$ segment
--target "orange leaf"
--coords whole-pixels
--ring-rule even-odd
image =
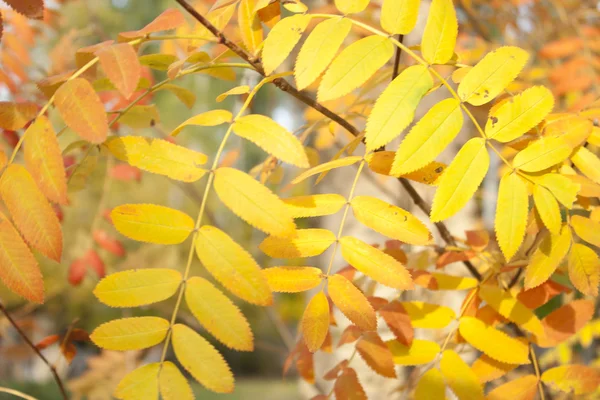
[[[141,65],[138,58],[137,53],[133,47],[127,43],[123,43],[110,46],[106,46],[97,51],[96,54],[108,78],[126,99],[130,99],[137,87],[141,77]]]
[[[372,331],[377,329],[377,323],[375,311],[363,293],[344,277],[336,274],[328,277],[328,292],[333,302],[342,312],[346,317],[361,329],[365,331]]]
[[[43,0],[3,0],[11,7],[18,12],[30,18],[35,19],[42,19],[44,15],[44,4]]]
[[[471,368],[478,378],[481,383],[489,382],[498,379],[519,366],[518,364],[509,364],[497,361],[486,355],[482,354],[473,364]]]
[[[36,260],[18,232],[4,215],[0,212],[0,278],[5,285],[11,290],[29,300],[38,303],[42,303],[44,299],[44,285],[42,277],[38,264]]]
[[[363,388],[358,379],[356,372],[351,368],[347,368],[340,377],[336,380],[334,388],[335,396],[337,400],[367,400],[367,396]]]
[[[37,343],[35,346],[37,349],[41,350],[45,349],[55,343],[60,339],[59,335],[54,334],[46,337]]]
[[[594,303],[590,300],[576,300],[555,310],[545,317],[542,321],[545,331],[545,337],[537,337],[537,344],[541,347],[553,347],[563,342],[579,331],[585,325],[592,319],[594,312]]]
[[[356,349],[365,362],[377,373],[385,377],[394,378],[396,377],[392,353],[385,343],[376,332],[366,332],[356,345]]]
[[[594,392],[600,384],[600,374],[596,369],[582,365],[565,365],[550,369],[544,372],[542,376],[542,381],[548,385],[562,391],[573,394],[578,395]]]
[[[55,95],[55,105],[66,124],[85,140],[96,144],[101,143],[106,139],[108,132],[108,127],[107,118],[104,106],[97,95],[89,82],[82,78],[66,81],[56,92]]]
[[[570,37],[557,40],[546,44],[542,48],[539,52],[540,56],[547,59],[554,59],[566,57],[575,53],[579,51],[584,46],[584,42],[582,38],[576,37]]]
[[[40,191],[29,173],[24,167],[13,164],[7,167],[0,180],[0,194],[16,225],[26,241],[35,249],[55,261],[60,262],[63,244],[61,227],[54,210]]]
[[[185,23],[185,18],[179,10],[175,9],[167,9],[150,23],[140,30],[120,33],[118,37],[128,40],[144,36],[148,34],[177,28]]]
[[[517,400],[533,400],[536,394],[538,383],[538,378],[534,375],[527,375],[508,382],[496,388],[489,393],[486,400],[502,400],[506,399]]]
[[[33,103],[22,103],[0,102],[0,128],[11,130],[17,130],[22,128],[37,115],[37,106]]]
[[[531,289],[522,291],[517,297],[524,305],[530,309],[535,309],[546,303],[556,296],[564,292],[571,292],[568,288],[552,281],[547,281],[541,285]]]
[[[379,314],[384,320],[399,342],[408,347],[411,346],[414,336],[414,329],[411,320],[404,307],[400,302],[396,301],[389,303],[379,310]]]
[[[327,335],[329,324],[329,303],[325,294],[321,291],[312,298],[304,312],[301,323],[301,330],[303,334],[306,345],[311,352],[317,351],[323,343]]]
[[[337,346],[340,347],[345,344],[353,343],[354,342],[360,338],[362,334],[363,333],[361,329],[354,325],[349,325],[342,333],[340,337],[340,339]]]

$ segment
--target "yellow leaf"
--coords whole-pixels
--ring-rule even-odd
[[[277,69],[290,53],[298,42],[311,19],[311,15],[299,14],[281,20],[274,26],[265,40],[262,52],[262,61],[265,72],[268,76]]]
[[[541,380],[547,385],[572,395],[579,395],[591,393],[597,390],[600,383],[600,373],[594,368],[583,365],[564,365],[546,370],[542,375]]]
[[[368,118],[365,137],[367,151],[372,151],[389,143],[399,135],[412,122],[416,108],[424,95],[433,87],[433,81],[427,67],[416,65],[405,69],[390,83],[377,100]]]
[[[508,364],[497,361],[484,354],[482,354],[473,364],[471,368],[478,378],[481,383],[491,382],[505,375],[519,366],[518,364]]]
[[[228,97],[232,95],[237,95],[246,94],[250,93],[250,87],[246,85],[241,85],[243,86],[238,86],[231,89],[217,96],[216,100],[217,102],[221,102],[225,100]]]
[[[117,399],[128,400],[143,400],[158,399],[159,395],[159,390],[158,377],[160,369],[160,363],[156,362],[142,366],[127,374],[119,383],[115,390],[114,395]]]
[[[407,302],[400,302],[410,317],[412,325],[415,328],[440,329],[445,327],[456,318],[456,316],[453,310],[447,307],[435,304],[426,303],[421,301],[411,301]]]
[[[130,109],[122,114],[118,122],[134,129],[140,129],[151,128],[160,122],[160,115],[157,107],[154,103],[149,105],[138,105],[134,106]]]
[[[272,294],[267,281],[263,275],[259,266],[249,253],[232,239],[224,232],[212,226],[203,226],[198,232],[195,246],[197,255],[204,266],[213,276],[219,282],[233,294],[253,304],[266,306],[272,304]]]
[[[501,362],[512,364],[530,364],[528,346],[520,341],[509,336],[505,333],[492,327],[487,325],[479,319],[471,317],[462,317],[460,320],[459,330],[462,337],[471,345],[491,358]]]
[[[328,277],[328,292],[331,299],[341,312],[355,325],[364,331],[375,331],[377,328],[377,321],[375,312],[369,301],[361,291],[342,275],[335,274]]]
[[[135,91],[141,78],[142,70],[137,53],[133,46],[128,43],[119,43],[112,45],[102,47],[94,53],[98,56],[100,64],[106,75],[123,96],[126,99],[130,99]]]
[[[312,298],[304,312],[301,322],[301,331],[306,345],[310,352],[315,352],[319,350],[324,341],[327,336],[330,318],[329,313],[329,303],[324,293],[321,291]]]
[[[314,82],[329,65],[335,56],[339,48],[350,31],[353,22],[346,18],[333,18],[322,22],[317,25],[310,34],[303,45],[297,57],[295,68],[295,77],[298,90],[304,89]]]
[[[230,348],[240,351],[252,351],[254,347],[253,344],[253,335],[247,320],[235,304],[219,290],[208,281],[200,277],[192,277],[186,282],[185,295],[186,303],[193,314],[203,327],[217,339]]]
[[[577,151],[575,151],[571,158],[571,160],[580,171],[587,177],[596,183],[600,184],[600,158],[593,153],[585,147],[581,146]]]
[[[393,175],[403,175],[420,169],[431,163],[454,139],[461,130],[463,123],[463,116],[459,101],[455,99],[445,99],[433,106],[427,113],[410,131],[402,142],[395,156],[391,171]]]
[[[567,254],[570,248],[572,240],[572,234],[569,226],[564,224],[559,235],[549,234],[543,239],[538,248],[534,253],[526,270],[525,279],[525,289],[530,289],[538,286],[548,280],[555,271]]]
[[[509,293],[496,286],[486,285],[482,285],[478,292],[478,296],[502,316],[513,322],[523,329],[537,336],[543,335],[544,330],[541,322],[534,313],[516,298]]]
[[[339,11],[343,14],[359,13],[365,9],[368,5],[370,0],[335,0],[335,4]]]
[[[436,368],[431,368],[422,375],[416,387],[414,395],[415,400],[445,399],[445,386],[444,379],[440,371]]]
[[[430,6],[429,13],[422,40],[421,49],[423,56],[428,63],[432,64],[445,64],[453,57],[458,31],[458,22],[456,16],[456,12],[452,0],[433,0]]]
[[[270,154],[284,162],[303,168],[309,167],[308,159],[301,142],[290,132],[270,118],[262,115],[254,114],[241,117],[235,121],[232,128],[235,134],[254,143]]]
[[[55,93],[55,105],[59,113],[67,125],[80,136],[84,139],[95,144],[102,143],[106,139],[108,132],[108,126],[107,117],[104,106],[98,96],[89,82],[82,78],[78,78],[64,82]]]
[[[28,171],[20,165],[11,164],[4,171],[0,179],[0,195],[12,217],[13,222],[29,245],[44,255],[58,262],[61,260],[63,241],[61,226],[53,209],[39,189]]]
[[[263,39],[263,32],[260,20],[255,12],[256,0],[241,0],[238,10],[238,17],[239,31],[244,45],[251,54],[256,54]]]
[[[576,234],[583,240],[600,248],[600,222],[594,221],[592,219],[588,218],[578,215],[571,216],[571,225]]]
[[[396,340],[387,341],[386,343],[393,355],[393,360],[395,364],[409,366],[427,364],[433,361],[440,351],[440,346],[436,343],[431,341],[416,339],[414,339],[410,347],[405,346]]]
[[[172,84],[165,84],[155,91],[157,92],[165,90],[170,92],[176,96],[187,108],[192,109],[196,101],[196,95],[190,90],[186,88]]]
[[[139,60],[142,65],[147,66],[152,69],[163,71],[167,71],[172,64],[178,61],[178,57],[174,55],[170,54],[162,54],[158,53],[156,54],[151,54],[140,56]]]
[[[211,344],[198,334],[187,326],[180,324],[175,324],[172,328],[172,343],[175,354],[178,360],[185,369],[200,383],[208,389],[217,393],[231,393],[234,388],[234,377],[228,365],[221,355]]]
[[[90,339],[99,347],[109,350],[118,350],[120,351],[145,349],[161,343],[165,338],[170,326],[169,322],[165,319],[157,317],[134,317],[132,318],[124,318],[111,321],[98,326],[90,335]]]
[[[24,150],[24,155],[27,168],[31,173],[42,192],[50,201],[64,205],[68,203],[67,194],[67,186],[66,175],[62,155],[57,138],[50,121],[44,116],[40,116],[27,130],[25,134],[26,138],[26,144]]]
[[[319,268],[311,267],[291,267],[284,266],[280,267],[274,267],[263,270],[263,273],[267,280],[272,291],[276,292],[295,293],[306,291],[315,288],[321,283],[324,276],[322,272]]]
[[[465,290],[473,288],[477,286],[478,282],[476,278],[453,276],[440,273],[426,273],[422,275],[415,275],[414,280],[416,284],[432,290]]]
[[[162,365],[158,384],[162,400],[192,400],[195,398],[186,378],[185,378],[176,365],[166,360]]]
[[[355,238],[346,236],[340,239],[340,243],[344,260],[361,272],[383,285],[402,290],[411,290],[414,286],[410,274],[400,262],[382,251]]]
[[[542,86],[534,86],[515,96],[497,108],[492,109],[485,127],[485,132],[487,137],[504,143],[518,138],[536,126],[552,111],[554,104],[554,98],[550,90]]]
[[[326,229],[301,229],[296,231],[296,237],[285,238],[270,236],[264,239],[262,243],[259,245],[259,249],[272,258],[296,258],[313,257],[321,254],[336,241],[336,236],[330,231]]]
[[[562,219],[559,206],[557,201],[553,194],[547,189],[540,185],[534,185],[533,194],[534,203],[538,213],[544,224],[552,234],[559,234],[562,221]]]
[[[384,30],[391,34],[399,34],[404,35],[410,33],[415,26],[417,21],[420,2],[419,0],[384,0],[382,5],[381,12],[380,23]]]
[[[338,168],[349,166],[354,164],[362,160],[363,158],[359,156],[351,156],[342,158],[320,164],[304,172],[290,182],[295,185],[314,175],[318,174]]]
[[[483,390],[477,377],[471,369],[460,357],[457,353],[452,350],[447,350],[442,353],[440,364],[441,373],[444,377],[446,383],[452,390],[459,400],[484,400]]]
[[[118,272],[110,275],[101,280],[97,285],[93,293],[102,303],[114,307],[134,307],[151,304],[162,301],[172,296],[177,290],[182,282],[182,277],[181,273],[175,270],[163,268],[157,268],[155,269],[138,269]]]
[[[181,124],[174,130],[171,132],[170,136],[176,136],[187,126],[206,126],[210,127],[232,122],[232,115],[230,111],[226,110],[216,109],[218,110],[213,110],[202,113],[190,118]]]
[[[517,76],[526,64],[529,57],[527,52],[517,47],[505,46],[497,49],[489,53],[467,73],[459,85],[457,90],[458,94],[462,100],[476,106],[482,105],[491,101],[505,89]]]
[[[439,185],[434,198],[432,207],[431,218],[432,222],[438,222],[446,219],[455,214],[464,207],[474,194],[483,180],[489,167],[489,155],[487,151],[485,139],[481,138],[472,138],[462,147],[452,162],[439,179]]]
[[[383,37],[376,35],[372,35],[354,42],[342,51],[335,59],[327,71],[324,75],[318,90],[317,99],[322,102],[336,99],[345,95],[360,86],[379,70],[392,56],[394,52],[394,47],[391,41],[387,37]]]
[[[511,172],[501,178],[498,194],[497,206],[495,220],[495,231],[499,245],[506,260],[510,261],[520,247],[525,235],[528,219],[529,204],[528,191],[525,181],[515,172]]]
[[[540,176],[538,175],[527,175],[528,179],[532,180],[536,183],[548,189],[561,204],[570,209],[572,208],[574,203],[581,188],[580,184],[574,182],[566,176],[561,175],[557,173],[548,173]]]
[[[9,219],[0,211],[0,278],[4,284],[12,291],[32,302],[43,304],[44,298],[44,284],[38,263],[19,233],[13,226]]]
[[[282,200],[266,187],[244,172],[231,168],[220,168],[215,171],[214,188],[219,198],[230,210],[252,226],[264,232],[275,236],[288,237],[294,235],[296,231],[296,227],[289,209]]]
[[[299,196],[282,199],[287,206],[294,218],[299,218],[314,217],[330,215],[337,213],[347,202],[345,198],[338,194],[318,194],[314,195]]]
[[[194,220],[186,214],[180,211],[166,207],[152,204],[124,204],[114,208],[111,213],[111,219],[115,227],[121,234],[137,241],[161,244],[178,244],[185,241],[194,228]]]
[[[518,169],[528,172],[537,172],[551,167],[566,160],[572,152],[572,148],[561,138],[554,137],[546,138],[542,138],[532,143],[526,148],[518,153],[513,160],[513,166]]]
[[[431,243],[432,236],[427,227],[417,218],[410,213],[402,209],[371,196],[357,196],[350,202],[355,216],[361,223],[382,234],[391,238],[396,239],[409,244],[418,245],[426,245]]]
[[[507,399],[516,400],[534,400],[538,387],[538,378],[534,375],[526,375],[513,380],[495,388],[495,389],[488,393],[487,400],[503,400]]]
[[[571,249],[568,260],[568,268],[570,281],[579,291],[586,295],[593,296],[598,296],[598,288],[600,281],[600,272],[598,267],[600,264],[600,260],[595,251],[584,245],[575,243]],[[598,230],[596,230],[596,236],[598,236]]]

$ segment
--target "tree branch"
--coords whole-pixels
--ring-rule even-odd
[[[37,355],[49,368],[56,382],[59,387],[63,399],[68,400],[68,397],[62,381],[55,368],[27,336],[10,315],[8,311],[1,302],[0,304],[0,310],[5,316],[10,323],[26,343]]]
[[[217,38],[219,43],[224,45],[255,68],[259,74],[266,76],[260,60],[253,57],[235,43],[230,40],[208,20],[197,11],[185,0],[174,0],[179,4],[195,19],[206,28]],[[303,103],[319,112],[326,117],[337,123],[353,135],[357,136],[362,132],[349,122],[311,97],[299,91],[282,78],[278,78],[271,82],[281,90],[288,93]],[[399,181],[406,190],[413,201],[423,212],[429,215],[431,210],[429,206],[423,199],[409,181],[404,178],[399,178]],[[449,245],[456,246],[456,243],[445,224],[440,222],[435,224],[443,240]],[[482,277],[471,262],[465,261],[463,263],[474,277],[481,282]]]

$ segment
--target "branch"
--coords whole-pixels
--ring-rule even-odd
[[[256,59],[235,43],[230,40],[208,20],[194,9],[186,0],[174,0],[179,4],[195,19],[206,28],[218,39],[218,43],[224,45],[244,60],[254,67],[259,74],[266,76],[260,60]],[[271,82],[281,90],[288,93],[303,103],[319,112],[326,117],[337,123],[353,135],[358,136],[361,131],[342,117],[321,104],[306,94],[299,91],[282,78],[277,78]],[[399,178],[399,181],[406,190],[413,201],[425,214],[430,215],[430,208],[408,180],[404,178]],[[444,241],[449,245],[456,246],[456,243],[445,224],[440,222],[435,224]],[[474,277],[480,281],[482,280],[482,276],[469,261],[462,262]]]
[[[27,336],[21,329],[18,325],[15,320],[13,320],[9,313],[2,303],[0,303],[0,310],[5,316],[10,323],[26,343],[37,355],[49,368],[56,382],[59,387],[63,399],[68,400],[68,397],[62,381],[57,372],[56,369],[47,359],[35,345]]]

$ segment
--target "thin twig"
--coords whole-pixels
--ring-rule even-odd
[[[393,71],[392,76],[392,80],[394,80],[399,74],[400,59],[401,59],[402,50],[400,47],[396,47],[395,58]],[[402,43],[404,38],[404,35],[398,34],[397,37],[398,42]]]
[[[15,320],[11,317],[8,311],[1,302],[0,305],[0,310],[5,316],[10,323],[26,343],[49,368],[56,382],[59,387],[63,399],[68,400],[68,397],[62,381],[56,369],[28,337],[18,325]]]

